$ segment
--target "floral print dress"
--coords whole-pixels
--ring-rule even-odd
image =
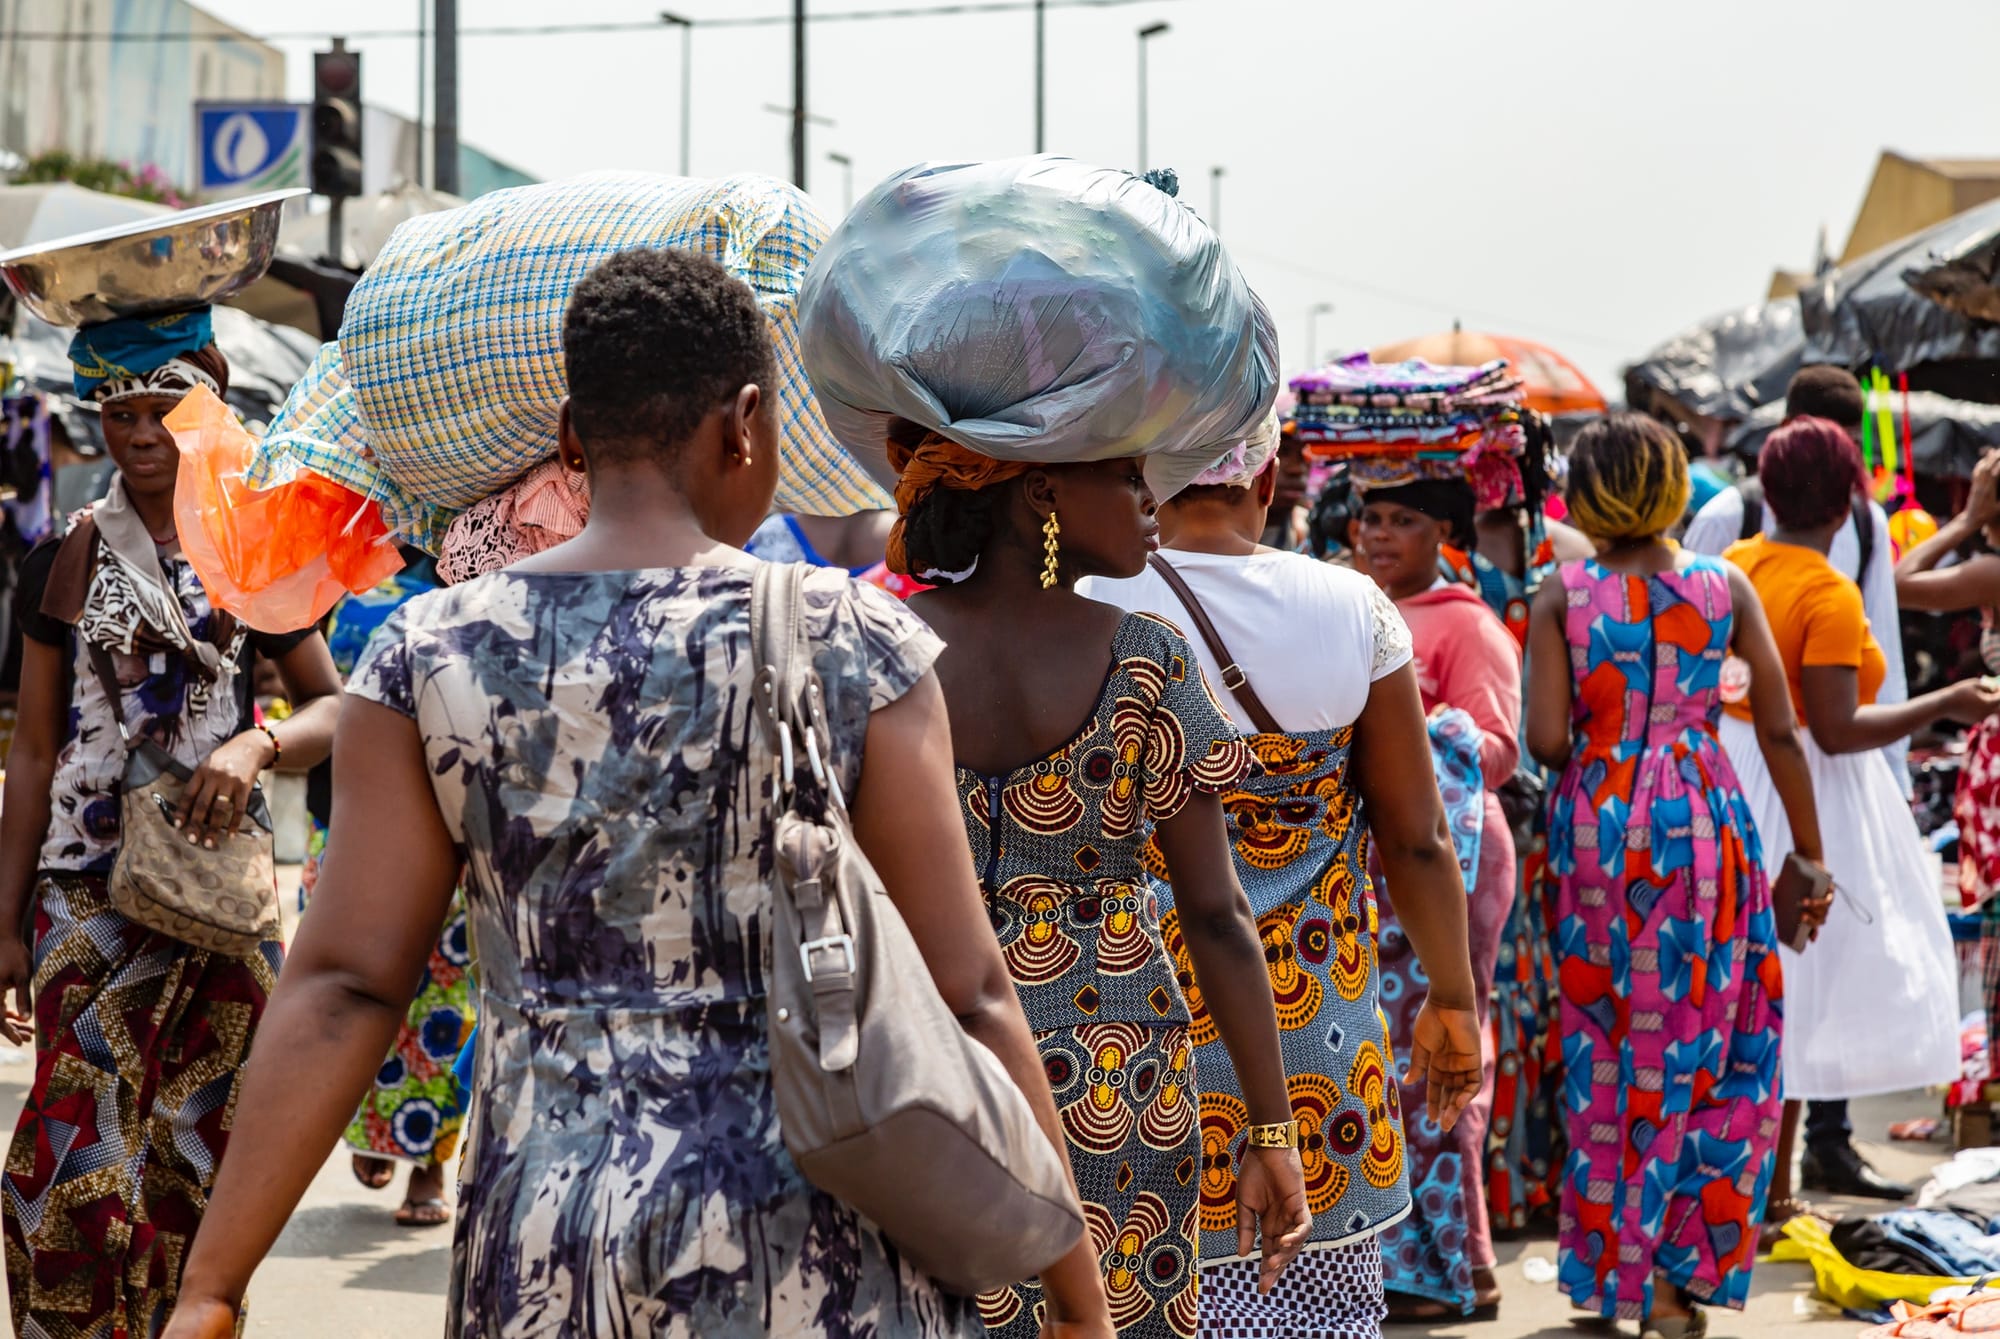
[[[1716,733],[1720,671],[1734,620],[1725,568],[1718,558],[1698,558],[1679,570],[1647,577],[1617,574],[1592,560],[1561,569],[1574,688],[1572,756],[1552,801],[1548,864],[1557,886],[1555,944],[1562,995],[1564,1109],[1570,1150],[1562,1184],[1559,1285],[1580,1307],[1631,1320],[1651,1314],[1656,1271],[1698,1301],[1740,1309],[1747,1297],[1778,1127],[1781,975],[1772,905],[1751,810]]]
[[[465,896],[481,953],[481,1023],[448,1310],[448,1335],[518,1339],[629,1336],[977,1336],[977,1313],[906,1266],[873,1226],[805,1181],[783,1146],[773,1094],[766,1016],[771,907],[769,764],[752,724],[749,567],[590,573],[495,573],[414,599],[390,616],[348,689],[414,719],[423,738],[439,808],[467,858]],[[849,794],[857,781],[868,714],[910,690],[937,657],[939,641],[891,597],[828,570],[806,574],[805,631],[827,693],[836,771]]]
[[[1087,724],[1064,748],[1001,776],[957,769],[963,816],[993,923],[1049,1077],[1094,1248],[1100,1253],[1113,1323],[1131,1339],[1190,1339],[1197,1327],[1200,1189],[1206,1157],[1193,1057],[1196,1038],[1161,925],[1160,905],[1139,857],[1151,823],[1174,816],[1197,790],[1217,792],[1236,783],[1254,768],[1251,752],[1211,696],[1190,648],[1177,629],[1152,615],[1127,613],[1113,638],[1111,669]],[[1043,1312],[1040,1284],[1031,1282],[983,1295],[978,1306],[990,1332],[1011,1339],[1035,1339]]]

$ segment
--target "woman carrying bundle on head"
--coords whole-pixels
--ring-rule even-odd
[[[130,763],[154,748],[191,773],[173,820],[191,844],[189,863],[223,859],[253,819],[253,790],[264,768],[305,771],[328,755],[341,684],[317,631],[254,631],[214,604],[181,550],[175,507],[180,450],[165,420],[190,393],[226,391],[229,367],[212,340],[207,309],[162,319],[129,318],[79,330],[71,348],[78,397],[99,404],[105,442],[117,469],[108,496],[26,559],[14,599],[26,637],[19,713],[0,821],[0,987],[13,990],[18,1009],[2,1026],[9,1041],[35,1043],[36,1075],[15,1131],[3,1196],[10,1306],[19,1333],[157,1333],[173,1304],[183,1263],[229,1140],[238,1085],[283,956],[273,887],[265,941],[238,956],[196,946],[130,918],[113,902],[112,879],[128,835],[122,800]],[[269,727],[253,723],[251,664],[257,654],[276,662],[295,712]]]
[[[1263,419],[1275,395],[1275,340],[1265,314],[1210,231],[1164,192],[1126,173],[1043,157],[913,168],[877,188],[835,231],[800,291],[806,365],[829,421],[846,444],[894,478],[900,519],[888,550],[891,569],[943,584],[909,604],[947,644],[937,668],[950,714],[961,814],[991,918],[1051,1080],[1089,1228],[1089,1245],[1062,1268],[1101,1277],[1119,1333],[1139,1339],[1196,1333],[1200,1224],[1232,1233],[1239,1256],[1261,1247],[1260,1286],[1274,1285],[1310,1229],[1299,1149],[1260,934],[1231,864],[1220,796],[1254,768],[1251,752],[1212,698],[1187,639],[1159,618],[1117,611],[1074,591],[1080,578],[1136,576],[1157,544],[1156,492],[1182,485]],[[1203,1123],[1189,967],[1245,1095],[1226,1122]],[[981,1297],[989,1332],[1028,1339],[1046,1322],[1044,1288],[1033,1281]],[[1165,927],[1141,857],[1150,838],[1175,889],[1179,928]],[[1234,1173],[1234,1202],[1203,1205],[1204,1180]]]
[[[1772,895],[1749,802],[1717,737],[1723,660],[1731,652],[1749,664],[1755,735],[1789,822],[1792,851],[1815,872],[1821,844],[1812,786],[1771,628],[1748,580],[1727,562],[1688,554],[1662,537],[1684,514],[1689,488],[1685,451],[1671,429],[1644,415],[1618,414],[1585,427],[1572,450],[1566,498],[1575,523],[1599,547],[1596,559],[1565,564],[1537,597],[1531,618],[1527,744],[1536,758],[1562,775],[1551,801],[1549,868],[1557,883],[1555,941],[1563,998],[1564,1109],[1570,1148],[1562,1185],[1559,1283],[1578,1309],[1642,1322],[1643,1335],[1674,1339],[1706,1333],[1700,1302],[1739,1310],[1746,1300],[1778,1128],[1781,983]],[[1825,902],[1816,900],[1804,917],[1824,916]]]
[[[1465,945],[1466,899],[1437,787],[1429,771],[1404,764],[1430,747],[1408,630],[1383,590],[1355,572],[1259,544],[1280,483],[1273,422],[1160,508],[1164,546],[1147,572],[1128,580],[1090,579],[1079,587],[1093,598],[1193,625],[1200,663],[1232,720],[1248,731],[1262,770],[1224,793],[1236,870],[1257,916],[1301,1140],[1313,1229],[1305,1250],[1268,1296],[1257,1294],[1255,1263],[1237,1258],[1233,1234],[1212,1228],[1204,1235],[1202,1333],[1295,1339],[1375,1339],[1384,1315],[1384,1254],[1396,1224],[1438,1212],[1434,1204],[1413,1210],[1404,1130],[1416,1122],[1463,1123],[1479,1083],[1478,993]],[[1199,980],[1186,975],[1197,1032],[1211,1034],[1197,1050],[1205,1119],[1218,1130],[1241,1118],[1242,1091],[1205,1009]],[[1397,1015],[1401,1036],[1386,1025],[1376,946],[1398,918],[1429,982]],[[1370,884],[1369,849],[1393,875],[1394,915],[1383,904],[1384,935],[1375,933],[1380,884]],[[1415,1056],[1428,1085],[1400,1102],[1393,1058]],[[1225,1171],[1203,1177],[1203,1214],[1226,1210],[1232,1185]]]

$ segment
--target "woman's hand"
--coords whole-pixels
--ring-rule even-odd
[[[1267,1294],[1304,1243],[1312,1222],[1305,1197],[1302,1164],[1295,1148],[1247,1148],[1237,1184],[1238,1255],[1248,1256],[1260,1231],[1263,1245],[1258,1291]]]
[[[162,1339],[232,1339],[236,1332],[237,1314],[235,1307],[219,1298],[191,1297],[184,1293],[177,1300]]]
[[[1981,528],[2000,517],[2000,452],[1989,452],[1981,457],[1972,471],[1970,492],[1963,513],[1968,525],[1974,528]]]
[[[1409,1056],[1409,1081],[1425,1083],[1427,1112],[1443,1131],[1451,1131],[1459,1116],[1479,1092],[1483,1080],[1482,1029],[1474,1009],[1441,1007],[1427,998],[1414,1023]]]
[[[1809,939],[1816,940],[1819,930],[1825,923],[1834,902],[1834,887],[1831,873],[1819,858],[1794,849],[1792,858],[1810,867],[1812,871],[1825,875],[1824,883],[1815,882],[1815,886],[1824,887],[1825,891],[1814,896],[1802,898],[1800,902],[1800,922],[1810,929]]]
[[[1943,704],[1945,717],[1965,725],[1974,725],[2000,710],[2000,685],[1981,677],[1961,681],[1943,690],[1945,700]]]
[[[175,821],[191,843],[200,843],[208,849],[215,849],[220,839],[239,830],[247,810],[250,795],[262,771],[273,761],[270,741],[261,730],[252,729],[224,742],[199,766],[185,788]]]
[[[10,934],[0,938],[0,1002],[8,991],[12,992],[14,1007],[0,1011],[0,1033],[12,1044],[18,1046],[31,1043],[33,1036],[33,1016],[31,995],[32,975],[32,957],[25,943],[19,935]]]

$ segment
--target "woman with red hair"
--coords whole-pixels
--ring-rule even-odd
[[[1801,1099],[1843,1099],[1946,1082],[1958,1073],[1956,967],[1936,878],[1904,794],[1880,748],[1938,720],[1978,721],[2000,707],[2000,691],[1971,680],[1894,705],[1874,701],[1886,671],[1885,658],[1868,625],[1858,587],[1827,562],[1827,551],[1867,480],[1857,448],[1847,432],[1829,420],[1803,416],[1774,431],[1760,453],[1758,470],[1777,529],[1731,546],[1724,555],[1749,577],[1767,611],[1800,724],[1819,811],[1825,864],[1835,877],[1836,903],[1817,939],[1801,953],[1781,945],[1786,992],[1782,1063],[1787,1105],[1780,1163],[1766,1218],[1777,1221],[1801,1209],[1790,1195],[1788,1155]],[[1770,874],[1790,847],[1789,828],[1740,692],[1730,693],[1727,672],[1721,736],[1755,816]]]

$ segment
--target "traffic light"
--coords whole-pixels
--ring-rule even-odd
[[[311,164],[311,188],[315,193],[335,199],[358,196],[363,192],[361,55],[338,44],[333,50],[314,53],[313,142]]]

